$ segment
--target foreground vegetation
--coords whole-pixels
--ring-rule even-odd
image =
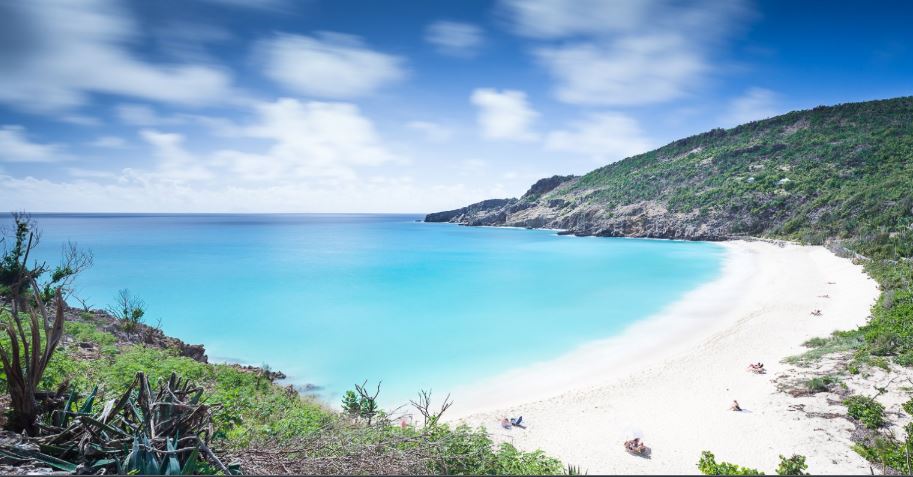
[[[285,466],[309,473],[370,471],[379,462],[389,467],[376,470],[386,472],[472,474],[558,474],[564,469],[561,463],[538,452],[520,452],[508,443],[497,447],[484,431],[463,426],[455,428],[436,422],[423,426],[401,428],[393,418],[376,409],[369,425],[367,417],[337,412],[316,400],[270,382],[259,373],[226,364],[206,364],[178,355],[177,349],[161,349],[138,345],[117,346],[114,335],[98,330],[90,317],[84,321],[66,322],[66,334],[72,338],[51,361],[42,383],[42,389],[56,389],[63,384],[85,396],[98,386],[94,407],[98,408],[110,397],[117,396],[132,384],[138,371],[146,374],[151,382],[167,381],[172,372],[203,388],[204,402],[212,408],[213,444],[223,454],[232,457],[245,468],[249,457],[271,473],[283,472],[280,460],[261,461],[262,454],[249,455],[248,451],[288,449],[288,453],[281,456]],[[335,443],[318,454],[308,453],[311,458],[321,457],[309,464],[301,447],[316,440]],[[401,461],[391,462],[373,454],[363,455],[364,449],[378,446],[392,455],[408,456]],[[99,355],[86,357],[83,353],[86,348],[99,349]]]

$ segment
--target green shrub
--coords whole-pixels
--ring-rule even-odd
[[[908,350],[894,358],[894,362],[900,366],[909,367],[913,367],[913,350]]]
[[[705,475],[727,476],[730,475],[764,475],[764,473],[757,470],[726,462],[716,462],[714,454],[709,451],[703,451],[697,466],[700,472]]]
[[[826,338],[819,337],[815,337],[810,339],[803,343],[803,346],[810,348],[819,348],[828,344],[829,340]]]
[[[913,350],[913,291],[907,290],[891,290],[891,300],[882,300],[875,305],[872,310],[872,318],[868,324],[863,327],[868,348],[872,354],[883,356],[901,354]]]
[[[826,355],[860,349],[865,343],[864,333],[861,329],[850,331],[835,331],[830,337],[824,338],[813,338],[805,342],[804,346],[811,348],[803,354],[787,357],[783,361],[789,364],[800,365],[806,365],[816,361]]]
[[[840,383],[839,378],[829,375],[817,377],[805,381],[805,386],[809,393],[816,393],[828,391],[832,385]]]
[[[885,425],[884,412],[884,406],[876,401],[872,398],[860,395],[854,395],[846,398],[842,403],[847,406],[849,416],[860,421],[866,427],[870,429],[877,429]]]
[[[698,463],[698,467],[701,473],[705,475],[730,476],[731,475],[765,475],[761,471],[726,462],[717,462],[713,453],[704,450]],[[780,455],[780,461],[776,471],[776,475],[791,475],[795,476],[810,475],[804,472],[808,468],[804,456],[795,454],[788,458]]]
[[[805,461],[805,457],[801,455],[793,455],[789,458],[779,455],[780,462],[776,470],[777,475],[799,476],[804,475],[808,475],[805,471],[808,467]]]
[[[900,441],[890,436],[876,436],[870,445],[865,442],[860,442],[853,445],[853,450],[870,462],[882,466],[886,466],[894,470],[894,474],[907,475],[913,475],[913,467],[909,458],[913,455],[913,441],[911,441],[911,423],[905,427],[907,434],[905,441]]]
[[[121,289],[115,297],[115,304],[108,308],[108,312],[119,320],[124,330],[130,331],[136,328],[138,324],[142,323],[146,312],[146,306],[144,301],[140,298],[131,294],[128,289]]]
[[[428,440],[440,446],[440,458],[433,465],[432,471],[449,475],[557,475],[563,473],[565,467],[559,460],[549,457],[540,451],[528,452],[520,451],[507,442],[495,448],[485,429],[473,429],[465,425],[460,425],[452,429],[446,425],[435,425]]]
[[[902,404],[902,408],[909,416],[913,416],[913,398],[910,399]]]

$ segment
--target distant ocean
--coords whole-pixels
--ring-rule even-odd
[[[43,232],[40,257],[55,262],[63,242],[71,240],[95,253],[95,266],[77,280],[77,293],[99,309],[111,303],[118,289],[127,288],[147,302],[149,322],[160,321],[166,333],[192,343],[204,343],[211,360],[264,364],[288,374],[290,383],[317,385],[317,394],[333,403],[356,383],[382,381],[384,403],[403,402],[421,388],[433,388],[435,394],[536,361],[557,357],[588,341],[612,336],[634,321],[646,318],[721,273],[724,248],[708,243],[559,236],[552,231],[473,227],[421,223],[416,215],[341,215],[301,214],[227,215],[45,214],[34,216]]]

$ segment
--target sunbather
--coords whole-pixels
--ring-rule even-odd
[[[647,456],[651,450],[638,438],[633,439],[625,442],[624,445],[626,451],[634,455],[643,456]]]
[[[735,411],[740,411],[744,410],[739,406],[739,403],[735,400],[733,400],[733,403],[731,407],[730,406],[730,410]]]
[[[767,371],[764,368],[764,367],[763,363],[757,362],[759,363],[750,363],[748,367],[748,370],[757,374],[763,374]]]
[[[506,429],[511,429],[512,425],[511,421],[504,417],[501,421],[501,426]]]
[[[524,429],[526,428],[526,426],[522,424],[523,417],[519,416],[518,418],[511,418],[510,421],[511,425],[517,427]]]

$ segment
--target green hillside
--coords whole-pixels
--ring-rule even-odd
[[[840,239],[863,254],[896,254],[909,256],[913,249],[913,97],[848,104],[795,112],[726,130],[718,129],[673,142],[661,148],[596,169],[581,177],[557,177],[564,181],[546,193],[529,194],[498,207],[459,213],[466,209],[428,216],[434,221],[559,228],[582,235],[635,236],[710,239],[724,239],[738,234],[787,238],[818,244],[830,239]]]

